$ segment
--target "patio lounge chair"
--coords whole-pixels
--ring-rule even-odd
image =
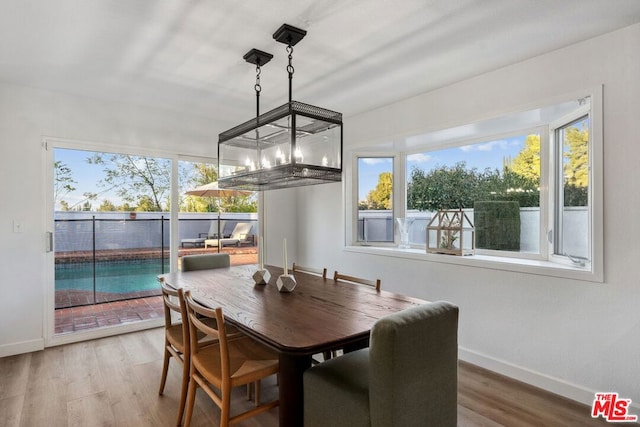
[[[250,223],[237,223],[232,232],[230,237],[228,238],[216,239],[218,238],[208,239],[204,239],[204,244],[205,248],[210,247],[208,246],[217,247],[220,242],[220,246],[225,246],[234,245],[239,246],[241,242],[246,240],[253,225]]]
[[[211,220],[209,231],[206,233],[199,233],[198,238],[191,238],[181,239],[181,247],[184,248],[185,244],[189,244],[195,247],[205,245],[205,240],[210,239],[218,239],[218,220]],[[220,221],[220,227],[224,230],[225,221]]]

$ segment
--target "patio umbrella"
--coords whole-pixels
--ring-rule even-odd
[[[217,217],[218,225],[218,252],[220,252],[221,246],[222,230],[220,230],[220,213],[221,209],[219,197],[234,197],[252,195],[251,191],[238,190],[232,189],[223,189],[219,188],[217,180],[210,183],[199,186],[191,190],[186,191],[185,194],[188,195],[203,197],[215,197],[218,204],[218,219]]]
[[[232,189],[220,189],[218,186],[218,182],[216,181],[196,187],[195,189],[186,191],[185,194],[203,197],[222,197],[245,196],[253,193],[249,191],[238,190]]]

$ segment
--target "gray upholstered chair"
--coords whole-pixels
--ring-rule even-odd
[[[221,253],[216,253],[214,254],[186,255],[182,257],[182,271],[184,272],[189,271],[229,267],[230,265],[230,258],[229,254]]]
[[[348,353],[308,369],[304,375],[304,427],[325,426],[374,427],[457,426],[457,383],[458,349],[457,345],[458,307],[446,302],[434,302],[415,307],[384,317],[375,323],[370,333],[370,348]]]

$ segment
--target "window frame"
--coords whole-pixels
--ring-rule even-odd
[[[345,249],[348,251],[442,263],[471,266],[596,282],[604,282],[603,183],[603,86],[598,86],[587,91],[583,90],[524,107],[493,117],[498,121],[536,109],[554,108],[558,104],[589,98],[591,102],[582,108],[577,108],[559,118],[528,126],[516,126],[503,132],[489,133],[467,138],[444,139],[436,142],[410,135],[405,136],[406,140],[425,140],[422,144],[402,143],[397,135],[387,151],[368,151],[364,149],[352,153],[353,162],[351,171],[347,171],[347,180],[352,179],[352,192],[345,191],[348,216],[346,223],[347,232]],[[357,202],[357,159],[361,157],[394,157],[398,165],[394,164],[393,196],[394,216],[401,217],[406,216],[406,160],[408,155],[497,139],[504,136],[522,134],[527,132],[540,133],[541,166],[540,175],[540,239],[539,254],[525,253],[505,253],[501,251],[477,250],[473,256],[455,256],[426,253],[425,245],[412,244],[410,249],[397,249],[398,237],[394,227],[394,243],[382,245],[362,244],[357,241]],[[591,263],[584,266],[577,265],[564,256],[558,256],[553,253],[554,243],[548,241],[549,233],[554,227],[555,193],[553,189],[555,182],[553,163],[551,159],[555,154],[553,147],[554,133],[560,123],[566,124],[586,114],[589,118],[589,218]],[[446,134],[449,129],[436,130],[432,128],[427,131],[427,137],[437,133]],[[459,127],[476,125],[470,122]]]
[[[400,171],[401,163],[399,157],[399,153],[391,152],[365,152],[354,152],[352,156],[352,172],[353,180],[352,193],[354,202],[352,203],[351,216],[355,220],[346,222],[351,225],[351,232],[349,233],[351,245],[362,246],[391,247],[396,246],[398,242],[398,237],[396,231],[395,218],[400,215],[399,209],[400,207],[400,198],[398,182],[396,178],[396,171]],[[382,241],[358,241],[358,234],[359,208],[359,158],[380,158],[391,159],[393,180],[392,185],[392,210],[393,236],[393,240],[388,242]],[[404,215],[404,209],[401,214]]]
[[[562,141],[558,141],[558,131],[569,126],[585,117],[589,119],[589,144],[588,151],[589,163],[588,214],[590,219],[588,225],[588,240],[589,260],[586,265],[593,270],[593,266],[596,256],[595,238],[594,233],[597,228],[594,221],[597,216],[594,207],[597,199],[594,190],[596,180],[594,174],[601,169],[595,165],[597,159],[593,157],[593,153],[598,151],[594,141],[594,123],[591,103],[577,110],[554,121],[549,126],[549,140],[548,147],[554,162],[554,168],[550,171],[549,196],[550,205],[548,211],[550,228],[547,232],[547,245],[550,260],[557,263],[569,265],[577,265],[568,256],[556,253],[556,248],[561,235],[557,230],[561,215],[560,210],[565,204],[560,202],[559,186],[562,186],[563,176],[561,172],[563,167],[562,150]]]

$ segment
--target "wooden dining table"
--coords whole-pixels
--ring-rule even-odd
[[[275,281],[283,272],[282,268],[266,266],[272,277],[266,285],[256,285],[251,275],[257,270],[256,264],[225,268],[164,274],[158,277],[172,287],[188,289],[199,303],[212,308],[221,307],[226,321],[278,352],[280,369],[279,386],[279,425],[297,427],[303,425],[303,372],[311,366],[312,355],[341,348],[353,349],[367,346],[371,327],[381,317],[410,307],[422,304],[427,301],[385,291],[377,291],[371,287],[343,282],[306,273],[298,272],[294,274],[297,284],[292,293],[279,292]]]

